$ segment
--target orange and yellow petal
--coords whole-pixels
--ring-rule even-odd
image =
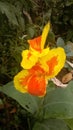
[[[40,63],[42,68],[47,72],[47,76],[48,78],[52,78],[57,75],[64,66],[66,58],[66,55],[64,49],[60,47],[59,47],[55,49],[51,49],[47,55],[43,57],[41,57]]]
[[[28,50],[24,50],[22,53],[22,57],[21,66],[25,69],[29,69],[33,67],[31,66],[34,66],[38,60],[38,59],[37,55],[32,54],[32,52]]]
[[[17,74],[14,78],[14,85],[17,90],[23,93],[27,93],[31,94],[35,96],[44,96],[46,92],[46,81],[44,76],[38,74],[38,75],[35,73],[30,73],[30,71],[24,70],[23,70]]]
[[[30,48],[36,51],[40,52],[41,50],[41,36],[35,38],[34,39],[28,40],[28,42],[30,46]]]
[[[28,71],[27,70],[23,70],[19,72],[14,78],[14,85],[17,90],[23,93],[26,93],[27,91],[27,85],[22,84],[22,80],[26,78],[25,77],[28,75]]]

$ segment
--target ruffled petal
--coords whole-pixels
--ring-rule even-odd
[[[52,78],[56,76],[61,70],[64,66],[66,58],[66,55],[63,48],[58,47],[58,48],[50,50],[48,54],[42,57],[41,58],[40,62],[41,66],[44,70],[46,72],[46,76],[49,78]]]
[[[23,79],[26,79],[24,78],[28,75],[28,71],[27,70],[23,70],[19,72],[14,78],[14,82],[15,88],[19,91],[23,93],[26,93],[27,91],[27,84],[26,83],[24,84],[22,83]]]
[[[24,50],[22,53],[22,57],[21,66],[25,69],[29,69],[33,67],[31,66],[34,66],[38,60],[37,54],[36,56],[34,52],[34,55],[31,51],[27,50]]]
[[[46,92],[46,84],[45,77],[39,73],[37,75],[36,73],[36,69],[33,74],[32,72],[31,74],[32,69],[31,71],[23,70],[17,74],[14,78],[14,82],[15,88],[19,91],[23,93],[27,93],[31,94],[35,96],[44,96]]]

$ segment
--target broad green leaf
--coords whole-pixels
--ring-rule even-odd
[[[50,90],[51,91],[55,90],[55,84],[51,81],[49,81],[47,85],[47,89],[46,87],[47,91],[47,94]]]
[[[67,119],[69,120],[65,120],[66,124],[69,126],[71,130],[73,130],[73,119]]]
[[[29,112],[33,114],[35,112],[38,110],[38,105],[39,107],[38,103],[39,105],[39,98],[33,96],[28,94],[24,94],[17,91],[14,86],[13,82],[9,82],[11,83],[8,83],[2,87],[0,87],[0,91],[7,95],[8,96],[14,99],[25,109]]]
[[[63,120],[55,119],[47,119],[49,120],[44,120],[41,122],[36,122],[33,128],[33,130],[70,130],[67,126],[65,122]]]
[[[48,92],[46,96],[45,97],[43,109],[44,113],[44,118],[48,118],[51,117],[56,118],[54,117],[59,118],[68,119],[73,118],[73,81],[71,81],[67,87],[68,88],[56,88],[55,90]]]
[[[57,46],[62,47],[64,47],[65,44],[63,39],[60,37],[57,39],[56,45],[57,43]]]

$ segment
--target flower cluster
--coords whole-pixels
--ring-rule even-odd
[[[14,84],[16,89],[23,93],[29,93],[36,96],[44,96],[46,93],[47,80],[48,80],[56,76],[60,71],[63,67],[65,63],[66,55],[63,48],[60,47],[51,49],[49,47],[45,48],[44,47],[48,33],[50,29],[50,23],[48,22],[45,26],[43,30],[42,35],[36,38],[29,40],[28,39],[29,46],[29,50],[23,50],[22,53],[22,58],[21,65],[23,69],[23,70],[18,73],[14,78]]]

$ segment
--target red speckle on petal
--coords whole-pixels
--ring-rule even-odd
[[[28,59],[30,58],[32,54],[29,52],[27,56],[27,60]]]
[[[41,68],[39,63],[36,63],[36,65],[32,67],[29,71],[30,73],[34,73],[43,74],[41,75],[45,74],[45,72],[43,68]]]
[[[55,66],[58,64],[57,57],[58,56],[56,56],[52,57],[48,62],[47,60],[47,64],[49,68],[48,76],[49,75],[53,74]]]
[[[24,87],[25,85],[26,87],[31,77],[31,75],[27,75],[27,76],[20,78],[20,84]]]
[[[20,79],[20,83],[23,87],[23,89],[26,85],[27,87],[27,89],[28,93],[29,93],[36,96],[44,96],[46,92],[46,86],[45,73],[43,69],[37,64],[37,65],[31,68],[28,72],[29,72],[27,76],[23,77]]]

